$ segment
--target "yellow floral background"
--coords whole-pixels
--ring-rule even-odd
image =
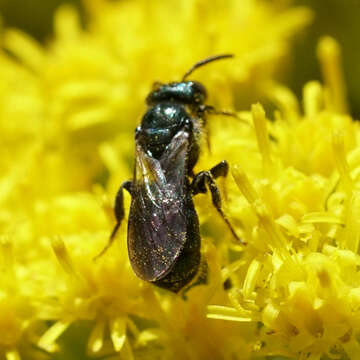
[[[52,23],[52,30],[45,35],[39,30],[23,31],[11,24],[7,1],[1,0],[0,9],[3,13],[0,42],[0,359],[110,359],[141,360],[352,359],[360,359],[360,130],[350,111],[349,100],[356,113],[358,103],[355,81],[350,81],[348,97],[343,71],[342,42],[328,36],[319,36],[310,56],[306,45],[301,56],[301,45],[312,23],[317,23],[319,7],[317,2],[308,1],[306,6],[283,0],[182,0],[82,0],[81,7],[57,1],[53,20],[37,1],[30,10],[44,16],[44,24]],[[210,103],[218,108],[237,112],[240,120],[219,116],[209,118],[210,153],[204,136],[201,156],[195,171],[206,170],[225,158],[231,164],[231,173],[225,181],[218,181],[223,194],[225,211],[246,246],[236,243],[212,206],[209,196],[200,195],[194,198],[200,221],[203,253],[209,264],[209,284],[192,288],[185,299],[137,279],[129,264],[126,242],[126,224],[122,225],[114,246],[96,262],[92,259],[104,246],[114,225],[113,200],[120,183],[131,178],[134,161],[134,131],[145,109],[144,100],[154,81],[176,81],[198,60],[219,53],[234,53],[236,58],[208,65],[191,76],[206,86]],[[321,81],[309,78],[308,57],[316,57],[322,76]],[[128,214],[130,197],[125,195],[125,207]],[[25,12],[18,1],[18,13]],[[303,89],[299,96],[299,78]]]

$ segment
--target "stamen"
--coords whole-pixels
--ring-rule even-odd
[[[251,106],[252,114],[255,129],[257,138],[258,145],[263,161],[263,165],[266,176],[270,176],[271,172],[270,145],[269,138],[266,121],[265,112],[262,106],[259,103]]]
[[[105,326],[105,322],[104,320],[101,320],[97,321],[90,335],[88,342],[88,348],[91,353],[95,353],[99,352],[102,348],[103,346],[103,342]]]
[[[51,239],[51,244],[58,260],[63,269],[67,274],[72,275],[76,277],[78,276],[73,265],[73,263],[66,248],[64,243],[60,237],[56,236]]]
[[[350,172],[346,157],[344,146],[344,135],[341,131],[334,133],[332,138],[333,142],[333,147],[335,162],[335,164],[342,180],[345,188],[348,193],[352,192],[353,186],[353,182],[350,176]]]
[[[359,248],[360,236],[360,194],[358,191],[354,191],[351,196],[347,211],[346,218],[346,223],[342,240],[342,247],[346,249],[351,250],[355,253],[357,253]]]
[[[315,81],[311,81],[304,86],[303,95],[304,111],[306,117],[313,117],[319,113],[323,107],[323,90],[319,82]]]
[[[232,174],[240,190],[250,204],[253,204],[259,197],[255,190],[251,184],[248,178],[244,172],[239,166],[236,165],[232,167]]]
[[[38,346],[43,349],[49,352],[55,352],[58,348],[57,344],[55,343],[58,338],[64,333],[71,324],[71,322],[69,321],[58,321],[52,326],[43,334],[38,342]]]
[[[81,29],[80,20],[78,14],[72,6],[66,5],[62,5],[55,14],[54,25],[54,30],[57,37],[65,41],[72,41],[76,38],[79,33]]]
[[[31,69],[35,71],[41,71],[44,65],[45,57],[43,50],[38,43],[29,36],[19,31],[15,30],[11,30],[6,32],[3,39],[5,48],[16,56],[25,64]]]
[[[283,261],[286,261],[293,266],[297,267],[295,262],[292,257],[291,257],[286,245],[286,240],[278,229],[273,219],[272,218],[270,213],[266,206],[261,200],[257,200],[253,205],[253,208],[259,220],[260,225],[261,225],[267,234],[270,242],[269,247],[274,251],[277,249]]]
[[[207,307],[207,313],[206,317],[212,319],[217,319],[229,321],[246,322],[250,322],[254,320],[250,317],[247,317],[241,316],[241,314],[235,309],[231,307],[216,305],[210,305],[208,306]]]
[[[141,346],[146,346],[149,342],[153,341],[158,340],[160,336],[156,329],[149,329],[141,332],[137,338],[137,340],[136,345]]]
[[[324,223],[333,224],[344,225],[344,221],[337,216],[333,214],[325,212],[312,212],[304,215],[301,220],[301,224],[316,223]]]
[[[243,295],[245,299],[247,298],[251,298],[252,293],[254,290],[260,271],[261,267],[261,263],[258,260],[254,259],[248,268],[243,287]]]
[[[232,173],[239,188],[245,197],[252,206],[259,220],[259,223],[268,235],[268,239],[270,242],[268,245],[273,251],[278,250],[282,260],[287,262],[287,264],[295,270],[294,273],[300,276],[303,274],[303,270],[298,265],[296,261],[292,257],[287,247],[285,238],[279,230],[271,215],[270,211],[257,194],[255,190],[250,183],[245,173],[237,166],[232,169]]]
[[[318,45],[317,53],[321,66],[321,68],[325,82],[330,92],[332,110],[341,113],[348,113],[348,106],[346,100],[346,90],[343,72],[342,73],[341,56],[341,50],[339,44],[331,37],[328,36],[321,39]]]
[[[251,317],[254,321],[259,320],[259,313],[260,309],[253,299],[246,299],[245,303],[244,301],[243,303],[244,298],[243,296],[242,289],[237,288],[233,287],[228,293],[228,297],[231,304],[239,313],[242,316],[247,317]],[[245,309],[242,304],[247,305]]]
[[[110,334],[113,344],[115,351],[120,352],[125,342],[126,338],[126,319],[122,317],[118,317],[111,321],[110,326]]]
[[[299,104],[297,99],[293,93],[287,88],[280,85],[276,84],[269,87],[268,94],[269,97],[272,98],[275,103],[280,109],[283,116],[281,117],[291,123],[295,123],[299,118]]]
[[[272,328],[277,322],[279,317],[280,311],[277,307],[275,307],[270,301],[265,307],[262,313],[262,320],[265,325],[270,328]]]

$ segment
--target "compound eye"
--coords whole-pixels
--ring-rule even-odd
[[[194,101],[197,103],[201,103],[202,101],[203,96],[199,93],[196,93],[194,96]]]
[[[206,91],[204,87],[201,83],[195,82],[191,82],[192,101],[196,104],[200,104],[204,102],[206,98]]]

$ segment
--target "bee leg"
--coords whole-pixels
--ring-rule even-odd
[[[192,191],[193,195],[195,195],[199,193],[206,193],[207,191],[206,184],[207,186],[206,179],[208,177],[212,178],[212,179],[215,184],[214,180],[221,176],[226,177],[229,171],[229,165],[227,161],[223,160],[208,171],[203,171],[194,176],[194,177],[193,181],[191,185],[192,187]],[[220,206],[221,204],[221,198],[220,200]],[[220,193],[219,196],[220,198]]]
[[[221,177],[226,178],[228,174],[229,170],[229,165],[227,161],[226,160],[222,160],[222,161],[209,170],[211,171],[210,172],[214,178],[215,179],[216,179],[221,176]],[[226,187],[223,187],[223,198],[227,199],[227,196]]]
[[[243,243],[243,241],[239,238],[228,219],[222,210],[221,197],[219,189],[215,181],[216,178],[220,176],[226,176],[228,172],[229,167],[227,161],[222,161],[211,169],[210,171],[203,171],[197,174],[194,178],[191,185],[193,195],[200,193],[206,193],[209,188],[211,195],[213,204],[216,209],[228,227],[234,237],[238,242]]]
[[[114,211],[116,220],[116,224],[111,234],[107,244],[105,246],[100,253],[93,258],[94,262],[95,261],[103,255],[104,255],[106,251],[110,248],[114,241],[117,232],[125,215],[124,208],[124,202],[123,191],[124,189],[128,191],[131,196],[131,191],[132,183],[129,179],[128,181],[123,182],[118,191],[116,196],[115,201]]]
[[[229,170],[229,165],[227,161],[226,160],[222,160],[222,161],[210,169],[210,172],[212,176],[216,179],[221,176],[225,178],[228,174]]]
[[[233,117],[239,119],[238,115],[235,113],[230,111],[224,110],[218,110],[213,107],[214,106],[208,105],[201,105],[198,110],[200,114],[198,115],[203,116],[205,115],[203,114],[216,115],[220,115]]]
[[[243,120],[239,118],[237,114],[233,112],[225,110],[218,110],[213,107],[214,106],[208,105],[200,105],[198,108],[197,113],[198,117],[203,120],[203,127],[205,131],[206,135],[206,140],[209,153],[211,153],[210,134],[210,130],[208,125],[207,124],[207,115],[220,115],[232,117],[237,119],[238,120],[243,121]]]

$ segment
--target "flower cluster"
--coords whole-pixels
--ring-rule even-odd
[[[267,121],[263,108],[258,104],[253,106],[249,116],[252,120],[253,126],[248,135],[242,137],[247,144],[248,153],[253,153],[252,168],[248,168],[247,162],[240,157],[233,169],[233,176],[244,197],[233,199],[234,213],[241,221],[244,239],[248,242],[248,248],[232,249],[241,253],[222,270],[223,275],[230,278],[234,286],[228,291],[231,305],[217,304],[208,306],[208,318],[262,324],[254,332],[253,350],[260,355],[277,354],[297,359],[344,358],[356,359],[360,353],[360,347],[357,339],[359,332],[359,301],[357,295],[360,279],[358,270],[359,260],[358,218],[359,196],[359,126],[346,113],[346,103],[339,61],[339,47],[333,39],[325,38],[319,44],[319,58],[322,63],[327,87],[323,87],[317,82],[310,82],[304,88],[304,116],[299,111],[300,105],[284,96],[279,101],[280,111],[275,113],[274,121]]]

